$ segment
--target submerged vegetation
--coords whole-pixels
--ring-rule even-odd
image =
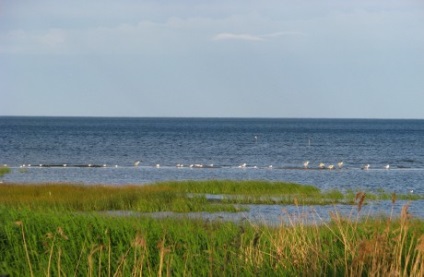
[[[213,181],[162,182],[157,184],[140,186],[89,186],[66,184],[46,184],[28,185],[6,184],[0,186],[0,275],[23,276],[245,276],[424,276],[424,221],[411,218],[406,204],[398,217],[382,217],[374,218],[354,216],[345,217],[336,211],[330,215],[330,221],[312,223],[303,217],[301,207],[298,214],[291,215],[279,225],[268,226],[247,221],[235,222],[195,219],[183,216],[176,218],[154,218],[147,216],[117,216],[96,212],[105,210],[166,211],[186,212],[193,211],[236,211],[241,208],[233,203],[271,202],[301,205],[307,203],[355,203],[358,214],[368,198],[379,199],[390,196],[393,202],[402,197],[385,193],[375,194],[360,192],[349,192],[345,194],[337,191],[323,192],[312,186],[280,182],[248,181]],[[210,193],[223,196],[219,201],[207,199]]]

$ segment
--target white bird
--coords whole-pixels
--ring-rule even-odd
[[[134,166],[139,166],[140,162],[141,161],[136,161],[134,164]]]
[[[67,164],[63,164],[63,167],[67,167]]]
[[[341,169],[342,168],[344,164],[342,160],[341,162],[338,163],[338,168]]]
[[[332,164],[331,163],[328,167],[329,171],[330,170],[334,169],[334,165]]]
[[[107,165],[105,164],[103,164],[103,167],[107,167]]]
[[[364,165],[363,169],[366,170],[367,170],[371,167],[369,166],[371,165],[368,164]]]
[[[324,169],[325,167],[325,163],[322,163],[322,161],[319,165],[320,170],[321,169]]]
[[[412,195],[414,191],[412,190],[410,190],[410,192]]]
[[[390,165],[388,163],[385,167],[385,169],[388,169],[386,170],[390,169]]]
[[[115,168],[118,168],[118,165],[115,165]]]
[[[245,168],[247,164],[245,163],[242,164],[237,167],[241,168]]]
[[[304,168],[308,168],[309,162],[310,161],[306,161],[303,163],[304,167]]]
[[[156,164],[156,168],[160,168],[160,164]]]
[[[271,165],[269,165],[269,168],[272,169],[274,167]]]

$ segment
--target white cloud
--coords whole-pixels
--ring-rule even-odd
[[[40,43],[53,48],[57,47],[65,43],[66,41],[66,33],[64,30],[58,29],[51,29],[46,33],[38,37]]]
[[[3,43],[0,47],[0,53],[13,53],[18,54],[23,53],[27,54],[42,53],[64,53],[69,45],[67,45],[70,35],[69,31],[61,29],[50,29],[43,31],[25,31],[20,29],[18,30],[13,30],[0,35],[0,39]]]
[[[242,34],[224,33],[220,33],[211,38],[214,40],[235,40],[254,41],[263,41],[264,39],[262,37],[249,34]]]
[[[253,41],[263,41],[280,37],[285,36],[302,36],[306,34],[299,32],[291,32],[287,31],[289,32],[278,32],[260,35],[245,34],[225,33],[220,33],[213,36],[212,40],[218,41],[225,40],[232,40]]]
[[[293,31],[288,31],[284,32],[278,32],[266,34],[261,36],[261,37],[266,38],[275,38],[285,36],[302,36],[306,35],[305,33]]]
[[[241,10],[231,9],[232,13],[218,5],[197,6],[195,10],[179,8],[175,10],[168,6],[157,5],[152,3],[144,10],[142,6],[122,5],[113,6],[98,13],[93,7],[78,17],[77,7],[72,5],[68,15],[52,20],[53,7],[48,5],[42,6],[52,10],[40,24],[35,18],[20,21],[9,19],[11,23],[0,29],[0,53],[31,53],[62,54],[113,53],[148,54],[182,52],[193,53],[212,49],[210,41],[276,42],[272,45],[281,45],[299,50],[308,48],[313,53],[328,46],[338,46],[345,53],[359,49],[379,48],[382,44],[386,45],[401,44],[406,41],[423,43],[419,38],[411,38],[414,31],[418,33],[422,25],[419,20],[423,11],[390,11],[381,12],[364,9],[353,10],[344,8],[350,12],[345,12],[338,9],[323,8],[326,12],[308,6],[299,8],[290,6],[286,9],[266,8],[261,5],[262,9],[245,10],[245,5]],[[125,12],[131,9],[134,15],[127,18]],[[61,6],[53,6],[64,14],[66,10]],[[164,14],[159,12],[158,8],[166,8],[168,12]],[[267,47],[272,44],[258,43],[258,47]],[[86,17],[86,13],[93,15],[93,19]],[[25,12],[29,9],[21,7]],[[291,11],[290,16],[285,16]],[[38,20],[43,17],[37,16]]]

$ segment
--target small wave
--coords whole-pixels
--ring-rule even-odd
[[[401,161],[402,162],[409,163],[413,163],[417,162],[413,159],[403,159],[399,161]]]

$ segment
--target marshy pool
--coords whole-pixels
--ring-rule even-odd
[[[187,213],[165,212],[160,212],[144,213],[132,211],[112,211],[102,212],[102,214],[117,216],[151,217],[156,218],[187,218],[220,221],[224,221],[241,222],[246,221],[253,224],[260,224],[276,226],[283,224],[295,224],[299,223],[306,224],[322,224],[330,221],[331,215],[336,213],[343,217],[354,220],[381,216],[393,218],[399,218],[403,208],[408,206],[408,214],[413,218],[417,218],[424,219],[424,212],[420,207],[424,205],[424,200],[410,201],[405,201],[401,200],[394,203],[390,201],[374,201],[363,206],[359,212],[357,205],[346,205],[342,204],[330,205],[310,205],[306,206],[286,205],[238,205],[242,209],[247,209],[239,212],[216,212],[212,213],[208,212],[191,212]]]

